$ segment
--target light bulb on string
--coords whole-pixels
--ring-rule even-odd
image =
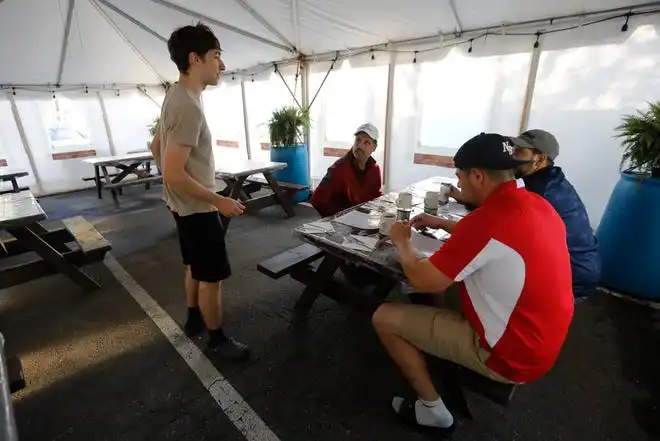
[[[536,40],[533,46],[535,49],[539,48],[539,41],[541,33],[539,32],[537,32],[536,35]]]
[[[88,88],[89,87],[85,86],[84,91],[85,94],[88,94]]]
[[[373,52],[373,49],[370,49],[371,55],[371,60],[375,60],[375,56]]]
[[[630,13],[626,15],[626,20],[624,24],[621,29],[621,32],[626,32],[628,29],[628,25],[629,19],[631,15]]]
[[[232,73],[232,78],[231,76],[232,81],[235,80],[235,74]]]
[[[15,87],[12,87],[12,93],[15,97],[16,94],[16,90]]]
[[[254,82],[254,74],[252,74],[251,81],[252,82]]]
[[[471,39],[469,40],[470,44],[468,49],[468,53],[472,53],[473,49],[473,39]]]
[[[417,55],[418,51],[414,51],[414,54],[413,63],[416,63],[417,61]]]
[[[118,88],[116,91],[116,96],[119,97],[120,96],[120,92]]]

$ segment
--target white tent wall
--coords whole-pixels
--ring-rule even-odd
[[[27,177],[21,178],[21,183],[32,187],[36,187],[36,180],[22,142],[11,107],[11,101],[12,95],[0,92],[0,166],[4,166],[26,170],[31,174]],[[10,188],[12,184],[8,183],[0,183],[0,190]]]
[[[544,40],[529,123],[529,128],[543,128],[556,134],[561,146],[558,164],[563,168],[585,203],[593,225],[598,225],[611,191],[619,178],[619,165],[623,151],[618,139],[614,138],[614,129],[621,121],[622,114],[629,114],[646,107],[646,102],[659,100],[657,93],[660,88],[660,78],[657,73],[660,63],[660,16],[656,15],[632,21],[628,32],[622,33],[616,24],[608,23],[550,36]],[[589,46],[580,46],[583,40],[589,41]],[[604,41],[604,44],[593,44],[595,40]],[[574,47],[564,48],[568,42]]]

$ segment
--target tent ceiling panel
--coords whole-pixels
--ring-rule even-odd
[[[276,60],[292,56],[290,53],[240,35],[226,29],[210,24],[210,28],[214,31],[219,40],[223,50],[223,58],[228,70],[235,70],[249,67],[264,61]],[[108,0],[114,5],[153,30],[165,38],[169,38],[173,30],[178,27],[197,23],[199,19],[193,17],[152,2],[142,2],[138,3],[133,0]],[[169,71],[167,79],[171,81],[176,79],[176,70],[169,58],[166,44],[161,42],[153,36],[111,11],[113,18],[118,17],[116,21],[121,29],[134,36],[133,41],[147,59],[151,61],[164,76]],[[188,9],[192,9],[191,2],[178,2]],[[224,21],[207,10],[205,15]],[[277,40],[274,36],[261,32],[271,40]],[[173,71],[174,77],[170,76]]]
[[[78,84],[91,83],[96,84],[119,83],[132,83],[155,84],[160,82],[159,76],[149,67],[104,17],[96,9],[88,0],[76,0],[73,14],[61,84]],[[68,1],[63,1],[63,7],[67,6]]]
[[[56,81],[61,45],[63,39],[66,15],[66,8],[61,12],[57,1],[23,0],[19,1],[0,3],[0,57],[3,61],[0,65],[0,83],[30,83],[39,84]]]
[[[455,0],[457,14],[461,20],[465,29],[473,29],[509,23],[516,23],[553,17],[592,12],[645,4],[650,0],[557,0],[550,2],[538,2],[515,0],[489,0],[487,8],[482,0]]]

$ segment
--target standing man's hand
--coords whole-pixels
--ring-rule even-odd
[[[237,201],[228,197],[218,196],[214,204],[221,214],[227,217],[239,216],[243,214],[245,209],[244,205]]]
[[[411,228],[409,222],[398,221],[392,225],[389,236],[393,245],[396,246],[410,239],[411,235]]]

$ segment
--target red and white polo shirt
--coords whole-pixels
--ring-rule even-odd
[[[429,260],[444,274],[459,283],[464,315],[480,338],[481,345],[492,353],[486,364],[493,371],[514,382],[527,382],[535,380],[546,374],[554,364],[565,340],[574,310],[570,261],[564,224],[554,208],[543,198],[525,189],[521,179],[503,184],[489,196],[483,204],[459,222],[446,242]]]

